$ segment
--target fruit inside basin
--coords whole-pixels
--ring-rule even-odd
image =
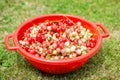
[[[103,25],[99,23],[95,23],[95,24],[84,19],[83,18],[71,15],[63,14],[46,14],[48,15],[44,15],[33,18],[29,20],[28,20],[19,26],[14,33],[6,35],[5,40],[6,48],[9,50],[16,50],[23,56],[34,66],[42,71],[47,73],[60,74],[66,73],[75,70],[80,67],[87,62],[87,60],[97,53],[96,52],[100,49],[100,48],[102,44],[102,39],[108,37],[109,35],[109,33]],[[53,38],[55,38],[52,40],[56,40],[56,41],[51,41],[51,39],[47,37],[49,39],[47,39],[43,36],[41,38],[41,35],[37,37],[36,36],[35,34],[30,33],[30,34],[25,32],[29,30],[30,29],[32,28],[32,30],[33,32],[33,27],[35,29],[33,33],[37,32],[38,33],[48,33],[43,35],[47,35],[51,35],[50,36],[55,34],[56,38],[52,37]],[[84,31],[86,30],[91,36],[89,36],[88,36],[85,40],[81,38],[85,37],[86,38],[85,36],[81,37],[80,35],[84,32],[80,31],[79,30],[79,29],[84,29]],[[34,50],[39,50],[35,52],[32,52],[27,49],[26,51],[26,47],[31,49],[31,43],[33,47],[33,43],[38,43],[40,44],[36,46],[38,47],[34,47]],[[25,35],[27,35],[29,34],[30,37],[36,37],[35,40],[37,41],[32,40],[28,38],[27,39],[28,42],[26,46],[24,43],[26,42],[22,42],[26,40]],[[60,27],[54,28],[52,27],[51,29],[51,23],[48,24],[48,22],[51,22],[54,21],[55,24],[52,25],[55,25],[59,23],[59,25]],[[10,46],[9,41],[10,38],[14,39],[13,40],[14,46]],[[45,25],[42,29],[42,26],[38,26],[41,23],[47,23],[47,27]],[[64,26],[61,23],[58,22],[62,20],[66,20],[69,22],[63,21],[65,22]],[[84,41],[91,41],[95,43],[93,47],[93,44],[91,42],[92,46],[86,42]],[[97,27],[100,27],[103,31],[105,33],[101,34],[101,33],[98,29]],[[84,50],[80,47],[84,47],[85,45],[85,49],[82,53],[80,50]],[[64,41],[64,48],[60,46]],[[39,52],[43,47],[44,51],[45,52]],[[72,23],[72,26],[66,27],[65,26],[67,25],[71,25]],[[45,45],[48,41],[47,49],[46,46],[47,45]],[[77,38],[79,41],[75,40],[73,40]],[[56,43],[57,40],[57,43],[58,44],[53,44],[54,42]],[[81,28],[81,24],[84,27],[82,28]],[[90,48],[86,49],[86,46]],[[89,40],[88,38],[88,37],[91,38]],[[36,30],[36,28],[37,26],[38,28]],[[31,26],[36,26],[36,27],[34,27]],[[76,29],[75,27],[76,27],[78,28]],[[82,44],[79,43],[83,42],[82,43]],[[78,24],[75,26],[74,25]],[[50,33],[53,32],[55,33]],[[64,32],[65,34],[62,33]],[[66,36],[69,35],[71,36]],[[60,30],[58,29],[60,28]],[[90,37],[92,36],[92,38]],[[74,38],[75,36],[76,38]],[[65,47],[65,51],[64,49]],[[37,56],[36,54],[37,52]],[[72,27],[74,28],[71,28]],[[70,31],[71,30],[73,31]],[[53,45],[50,45],[51,44]]]

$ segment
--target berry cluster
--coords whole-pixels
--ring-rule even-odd
[[[80,22],[75,23],[67,19],[61,19],[63,20],[59,20],[49,21],[43,22],[38,25],[34,25],[26,30],[23,37],[22,36],[22,40],[19,40],[19,43],[22,48],[26,50],[29,54],[33,54],[34,56],[46,59],[53,60],[58,60],[63,59],[74,58],[78,56],[80,56],[84,54],[87,54],[91,49],[95,47],[96,41],[94,37],[91,35],[93,35],[90,31],[89,29],[84,28]]]

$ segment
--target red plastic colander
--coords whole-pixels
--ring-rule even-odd
[[[100,48],[102,44],[102,39],[108,37],[109,35],[109,33],[103,25],[99,23],[92,23],[87,20],[83,19],[83,18],[71,15],[63,14],[46,14],[48,15],[44,15],[36,17],[32,19],[28,20],[19,26],[14,33],[6,35],[5,40],[5,44],[7,49],[10,50],[16,50],[23,56],[34,66],[41,70],[41,71],[49,73],[60,74],[70,72],[74,70],[75,70],[80,67],[84,64],[86,63],[86,61],[94,55],[96,54],[96,53]],[[91,32],[96,34],[97,35],[96,38],[96,45],[89,53],[72,59],[62,60],[48,60],[37,57],[34,56],[25,51],[19,44],[19,40],[21,40],[22,36],[23,36],[25,31],[30,27],[34,25],[32,24],[40,24],[38,23],[43,22],[47,20],[60,20],[66,17],[73,21],[73,22],[77,22],[80,21],[84,27],[90,30]],[[15,46],[10,46],[9,41],[10,38],[12,38],[14,45]],[[101,28],[102,29],[104,33],[102,35],[101,33],[98,29],[97,27]]]

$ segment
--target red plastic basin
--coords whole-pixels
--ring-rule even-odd
[[[6,48],[9,50],[16,50],[28,60],[31,64],[39,69],[44,72],[50,73],[59,74],[70,72],[80,67],[84,64],[85,64],[87,60],[91,57],[96,54],[96,53],[100,48],[102,44],[102,39],[108,37],[109,35],[109,33],[103,25],[99,23],[92,23],[87,20],[83,19],[83,18],[71,15],[61,14],[51,14],[47,15],[44,15],[36,17],[32,19],[28,20],[19,26],[14,33],[6,35],[5,40]],[[22,37],[26,29],[27,29],[33,25],[33,24],[37,24],[41,22],[43,22],[47,20],[59,20],[64,18],[67,17],[73,21],[74,22],[80,21],[84,27],[90,30],[91,30],[91,32],[96,34],[96,41],[97,39],[96,45],[89,53],[72,59],[62,60],[54,60],[56,61],[48,60],[36,57],[30,54],[23,49],[22,48],[19,44],[19,41]],[[10,46],[9,41],[10,38],[14,39],[13,40],[14,46]],[[103,31],[105,33],[101,34],[97,27],[100,27]]]

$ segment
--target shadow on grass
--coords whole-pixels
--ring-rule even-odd
[[[85,65],[78,69],[70,73],[59,75],[48,75],[48,78],[52,78],[50,79],[54,80],[52,79],[54,76],[55,80],[71,80],[82,79],[86,77],[89,77],[96,73],[97,70],[101,70],[99,69],[101,68],[103,63],[105,59],[104,56],[103,49],[101,48],[97,54],[88,60],[88,61]],[[43,74],[42,76],[45,77],[43,76],[47,76]]]
[[[82,79],[86,77],[90,77],[96,73],[96,71],[100,70],[100,68],[101,68],[105,58],[104,57],[104,51],[102,47],[101,48],[96,55],[89,59],[87,63],[85,65],[78,69],[70,73],[57,75],[53,74],[46,74],[40,71],[35,68],[21,56],[18,54],[18,68],[21,69],[26,70],[27,68],[27,71],[30,71],[34,73],[35,74],[36,74],[37,79],[40,80],[46,80],[44,79],[51,80],[73,80]],[[26,74],[26,72],[23,73]]]

